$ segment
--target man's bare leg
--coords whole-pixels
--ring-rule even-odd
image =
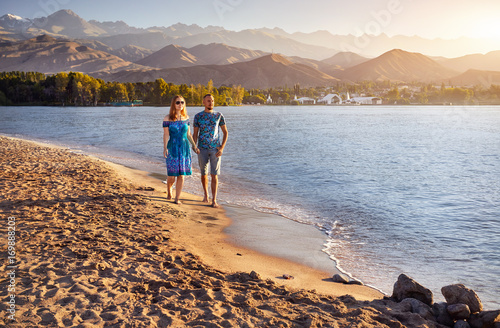
[[[204,197],[203,201],[204,203],[208,203],[209,202],[208,195],[208,176],[206,175],[202,175],[201,178],[201,182],[203,187],[204,193]]]
[[[173,193],[172,188],[175,181],[175,176],[168,176],[167,179],[167,198],[168,200],[172,199],[173,195],[172,195]]]
[[[218,184],[218,176],[216,175],[211,175],[211,182],[212,200],[212,207],[217,208],[218,208],[221,206],[217,203],[216,198],[217,200]]]

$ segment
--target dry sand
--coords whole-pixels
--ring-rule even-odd
[[[426,321],[416,314],[404,313],[395,303],[382,299],[382,294],[370,287],[338,284],[330,281],[331,272],[322,271],[279,258],[265,255],[230,243],[223,231],[230,223],[223,210],[206,206],[199,197],[183,194],[183,205],[176,205],[166,200],[165,185],[143,172],[74,153],[68,150],[0,136],[0,215],[4,224],[1,237],[0,296],[0,326],[19,327],[337,327],[435,327],[434,323]],[[15,217],[16,236],[15,292],[9,291],[9,271],[7,240],[8,217]],[[15,321],[9,319],[9,300],[15,295]],[[281,279],[284,273],[295,277],[290,280]]]

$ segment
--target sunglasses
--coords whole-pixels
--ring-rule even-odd
[[[183,104],[186,102],[182,101],[176,101],[177,106],[179,104]]]

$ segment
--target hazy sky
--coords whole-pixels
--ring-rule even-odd
[[[111,21],[123,20],[129,25],[137,27],[168,26],[180,22],[186,24],[197,24],[203,27],[214,25],[237,31],[250,28],[266,27],[270,28],[279,27],[288,32],[312,32],[318,30],[326,30],[334,34],[351,34],[358,35],[365,33],[378,35],[384,33],[390,36],[397,35],[417,35],[427,38],[440,38],[451,39],[463,36],[500,39],[500,0],[335,0],[163,0],[98,0],[0,0],[0,16],[9,13],[28,18],[47,16],[60,9],[70,9],[86,20]]]

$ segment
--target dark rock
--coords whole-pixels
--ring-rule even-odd
[[[417,314],[418,314],[422,317],[428,320],[436,321],[436,319],[432,310],[431,307],[424,303],[416,299],[412,298],[407,298],[403,300],[402,299],[401,304],[403,304],[407,303],[411,305],[411,312]]]
[[[443,302],[439,302],[441,303],[434,303],[433,306],[433,311],[435,316],[438,323],[451,327],[453,327],[454,323],[454,321],[449,314],[447,310],[447,303]]]
[[[500,309],[495,311],[484,311],[476,314],[472,314],[468,321],[472,328],[500,328]]]
[[[465,320],[470,318],[471,312],[467,304],[458,304],[454,304],[448,305],[447,310],[451,317],[455,320]]]
[[[412,312],[412,306],[411,301],[402,302],[398,303],[388,299],[382,299],[369,302],[369,305],[384,315],[388,315],[392,318],[396,318],[400,323],[386,322],[385,323],[387,327],[396,328],[410,327],[447,328],[454,326],[445,326],[434,321],[427,320],[420,315]],[[374,327],[380,327],[375,324]]]
[[[353,285],[364,285],[362,282],[354,279],[353,279],[349,281],[348,284]]]
[[[432,292],[428,289],[419,284],[414,280],[404,274],[401,274],[398,279],[394,286],[392,298],[399,302],[406,298],[413,298],[418,300],[430,306],[433,302],[433,296]]]
[[[453,326],[453,328],[471,328],[469,324],[466,321],[462,320],[458,320]]]
[[[441,291],[446,300],[448,304],[457,304],[461,303],[469,306],[471,312],[474,313],[480,312],[483,310],[483,306],[477,294],[473,290],[469,289],[462,284],[457,284],[453,285],[442,287]]]
[[[261,276],[256,272],[255,271],[251,271],[250,276],[252,279],[257,280],[261,280]]]
[[[347,275],[343,274],[335,274],[332,278],[333,282],[347,284],[349,283],[349,277]]]
[[[399,311],[404,312],[413,312],[413,307],[411,302],[401,302],[399,303],[395,303],[399,305],[396,307]]]

